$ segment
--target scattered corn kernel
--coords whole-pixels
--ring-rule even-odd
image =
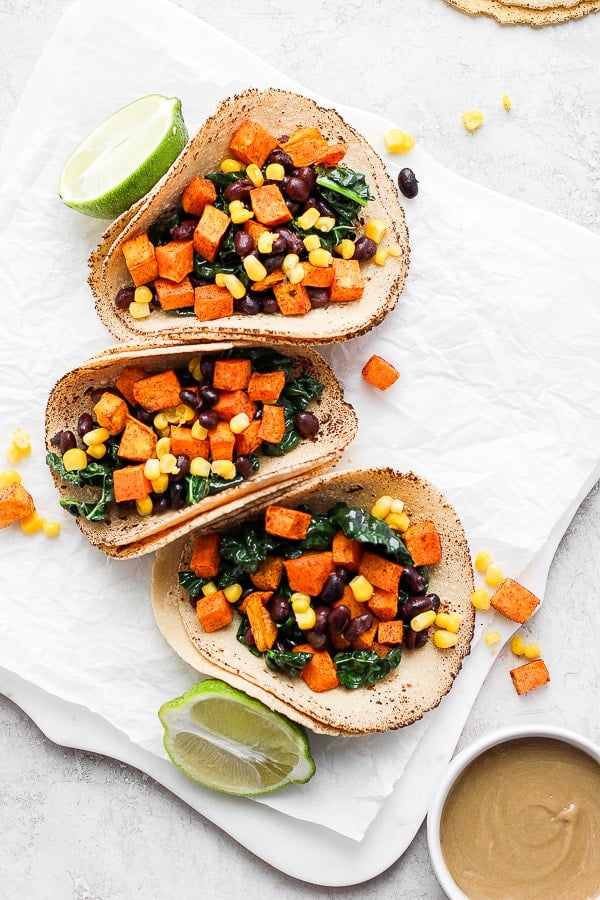
[[[264,231],[259,236],[257,242],[257,249],[259,253],[268,254],[272,252],[272,247],[277,235],[268,231]]]
[[[195,380],[199,382],[202,381],[201,362],[200,357],[193,357],[188,361],[187,368],[189,372]]]
[[[77,448],[73,448],[66,451],[63,455],[62,459],[63,465],[66,471],[75,471],[83,469],[88,465],[88,457],[84,450]]]
[[[329,233],[334,227],[336,223],[335,218],[328,216],[320,216],[317,220],[314,227],[318,230],[324,233]]]
[[[311,630],[314,626],[316,622],[316,614],[314,609],[311,606],[306,612],[300,613],[295,613],[296,622],[301,631],[306,631]]]
[[[110,436],[110,432],[104,427],[97,427],[87,432],[83,437],[83,442],[89,447],[100,444],[104,444]]]
[[[501,637],[500,632],[494,630],[489,632],[484,636],[484,640],[487,645],[492,645],[500,641]]]
[[[20,451],[21,455],[28,455],[31,451],[31,443],[29,434],[19,427],[12,432],[12,444]]]
[[[332,256],[330,252],[323,247],[310,251],[308,257],[310,264],[316,267],[325,268],[332,265]]]
[[[255,282],[263,280],[267,274],[266,268],[258,258],[252,254],[250,254],[243,258],[243,267],[250,280]]]
[[[140,498],[135,501],[136,505],[136,510],[140,516],[149,516],[152,512],[153,508],[153,504],[152,500],[149,496],[145,496],[147,497]]]
[[[349,582],[349,586],[351,589],[355,599],[358,601],[366,602],[371,598],[374,592],[373,585],[362,575],[357,575]]]
[[[13,465],[20,461],[20,460],[23,455],[22,453],[15,444],[11,444],[6,452],[6,456],[9,462]]]
[[[307,231],[314,227],[320,217],[319,210],[314,207],[311,207],[296,220],[298,227],[303,230]]]
[[[169,437],[162,437],[157,441],[156,448],[156,455],[159,460],[166,454],[170,453],[171,441]]]
[[[395,127],[384,134],[384,142],[387,150],[392,153],[407,152],[411,150],[415,145],[415,139],[411,134]]]
[[[515,655],[520,656],[524,654],[525,650],[525,645],[520,635],[515,635],[510,642],[510,647],[512,651]]]
[[[164,473],[160,473],[156,478],[151,479],[152,489],[154,493],[158,494],[162,494],[168,489],[169,485],[169,479],[168,474]]]
[[[404,511],[405,506],[404,501],[399,498],[393,498],[390,512],[395,513],[400,513]]]
[[[245,174],[249,179],[255,187],[261,187],[264,183],[264,177],[262,172],[258,165],[254,163],[250,163],[246,168]]]
[[[236,603],[240,598],[243,592],[242,586],[238,583],[227,585],[223,590],[225,597],[229,603]]]
[[[202,477],[208,477],[211,470],[211,465],[209,461],[201,457],[194,457],[190,462],[190,474]]]
[[[152,291],[147,286],[143,285],[137,287],[134,292],[134,302],[141,304],[147,304],[151,302],[153,298]]]
[[[107,452],[107,446],[103,443],[95,444],[87,448],[87,456],[97,460],[104,458]]]
[[[236,469],[234,463],[228,460],[214,460],[211,464],[211,468],[212,472],[226,480],[230,480],[236,477]]]
[[[285,176],[285,169],[281,164],[277,163],[272,163],[266,166],[265,172],[266,178],[271,181],[282,181]]]
[[[298,284],[303,280],[304,276],[304,269],[301,263],[298,264],[286,272],[286,276],[288,280],[291,284]]]
[[[408,516],[405,512],[396,513],[391,511],[385,518],[384,520],[389,527],[396,531],[405,532],[410,524],[410,520]]]
[[[387,246],[387,250],[388,256],[395,258],[400,258],[403,254],[403,250],[397,242],[395,242]]]
[[[179,470],[177,463],[177,459],[175,455],[171,453],[164,453],[159,460],[159,465],[161,474],[178,474]]]
[[[418,632],[424,631],[432,625],[433,625],[436,619],[436,612],[433,610],[427,610],[413,617],[410,622],[410,627],[413,631]]]
[[[476,556],[474,562],[474,566],[479,572],[484,573],[492,561],[491,555],[485,551],[480,551]]]
[[[436,647],[440,649],[448,649],[456,645],[458,638],[456,634],[443,629],[437,629],[433,635],[433,642]]]
[[[435,623],[437,627],[448,631],[452,633],[458,633],[463,618],[456,612],[440,612],[436,614]]]
[[[24,518],[18,521],[23,532],[29,535],[33,534],[42,529],[44,520],[36,510],[35,510]]]
[[[492,562],[485,571],[485,582],[491,587],[498,587],[504,579],[503,573],[501,567],[497,564]]]
[[[228,207],[229,216],[233,224],[242,224],[250,219],[254,218],[254,213],[250,210],[246,208],[240,200],[233,200]]]
[[[502,104],[504,109],[508,111],[512,108],[512,105],[510,97],[508,94],[504,94],[502,98]]]
[[[303,243],[306,250],[310,252],[319,249],[321,246],[321,240],[319,236],[313,233],[308,235],[303,239]]]
[[[132,301],[129,305],[129,313],[133,319],[140,320],[145,318],[150,315],[150,309],[149,304]]]
[[[203,440],[207,437],[208,433],[208,429],[206,428],[197,420],[192,426],[191,431],[191,435],[196,439]]]
[[[42,523],[42,528],[46,536],[51,538],[56,537],[60,533],[61,527],[60,523],[56,521],[52,521],[44,519]]]
[[[344,259],[349,259],[353,258],[355,251],[355,244],[352,240],[348,238],[344,238],[341,242],[334,247],[335,252]]]
[[[482,125],[484,118],[483,114],[480,110],[472,109],[474,110],[469,110],[463,113],[461,118],[464,128],[471,132],[474,131]]]
[[[388,257],[388,251],[385,249],[378,249],[374,255],[373,260],[376,265],[383,266],[385,265]]]
[[[226,158],[220,163],[220,168],[223,173],[227,173],[243,171],[244,167],[243,164],[236,159],[232,158]]]
[[[538,658],[541,654],[540,645],[534,642],[533,642],[525,645],[524,648],[524,654],[527,659],[533,659]]]
[[[18,472],[12,469],[8,469],[0,472],[0,488],[8,487],[13,484],[18,484],[22,482],[21,476]]]
[[[201,589],[204,596],[209,596],[218,592],[218,589],[216,585],[212,580],[203,585]]]
[[[385,519],[388,514],[392,511],[393,498],[387,495],[383,495],[377,499],[371,510],[371,515],[380,519]]]
[[[483,610],[490,610],[490,594],[485,588],[481,588],[474,591],[471,596],[471,603],[476,609]]]
[[[242,412],[232,417],[232,418],[229,422],[229,426],[233,434],[241,434],[247,429],[250,423],[249,417],[246,413]]]
[[[364,229],[364,235],[372,240],[378,245],[387,231],[387,224],[382,220],[377,218],[373,218],[366,223]]]
[[[158,458],[151,458],[145,461],[144,468],[144,475],[150,482],[157,478],[161,474],[160,469],[160,464]]]
[[[311,596],[303,592],[295,592],[291,594],[290,600],[294,613],[303,613],[307,611],[311,604]]]
[[[282,262],[282,269],[286,275],[295,267],[299,264],[299,258],[297,254],[291,253],[287,253]]]
[[[160,412],[155,415],[153,419],[153,425],[157,431],[162,432],[166,430],[169,426],[169,421],[167,416],[164,412]]]

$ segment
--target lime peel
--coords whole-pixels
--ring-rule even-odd
[[[188,777],[211,789],[236,796],[257,796],[275,791],[292,783],[305,783],[315,774],[315,765],[304,729],[255,699],[217,679],[205,679],[180,696],[161,705],[158,715],[164,729],[164,746],[172,762]]]

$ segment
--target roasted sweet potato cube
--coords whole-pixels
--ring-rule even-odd
[[[346,259],[334,257],[332,265],[334,274],[330,289],[330,300],[333,302],[345,302],[358,300],[362,297],[364,290],[364,283],[359,262],[354,259]]]
[[[260,447],[262,440],[259,434],[260,424],[260,420],[254,418],[244,431],[235,435],[235,454],[238,456],[246,456],[252,453]]]
[[[161,279],[166,279],[172,282],[179,283],[193,270],[193,255],[194,249],[192,240],[182,241],[170,241],[169,243],[155,247],[155,252],[158,265],[158,274]]]
[[[245,609],[257,649],[261,652],[271,648],[277,639],[278,629],[269,612],[259,596],[255,592],[247,598]]]
[[[278,268],[267,274],[264,278],[254,282],[252,286],[252,290],[259,293],[273,287],[274,284],[284,281],[286,277],[282,269]]]
[[[208,436],[210,448],[210,456],[211,460],[233,460],[233,453],[235,445],[235,436],[231,430],[227,422],[221,421],[214,428],[209,430]]]
[[[400,564],[394,562],[386,559],[384,557],[370,551],[366,551],[362,556],[358,572],[362,575],[373,585],[386,591],[395,591],[397,595],[402,568]]]
[[[339,684],[336,667],[330,654],[326,651],[316,651],[309,643],[297,645],[292,652],[304,652],[313,654],[311,660],[302,668],[300,673],[302,678],[310,689],[315,692],[324,692],[336,688]]]
[[[132,500],[144,499],[150,493],[152,486],[150,482],[144,475],[144,463],[135,465],[127,466],[113,470],[113,479],[114,495],[116,503]]]
[[[204,209],[202,214],[194,231],[193,244],[194,249],[206,260],[213,262],[225,234],[231,221],[228,215],[209,203]]]
[[[272,227],[291,221],[293,217],[285,202],[279,187],[273,183],[269,183],[250,190],[250,201],[256,220],[265,226]]]
[[[283,571],[283,558],[269,555],[261,562],[257,571],[250,576],[252,583],[258,590],[265,591],[275,591],[279,586]]]
[[[194,289],[194,307],[195,315],[202,321],[209,321],[233,315],[234,307],[233,297],[227,288],[211,284],[199,286]]]
[[[371,650],[375,639],[379,622],[375,616],[370,627],[363,632],[358,638],[351,643],[351,648],[357,650]]]
[[[210,450],[210,446],[208,437],[203,439],[194,437],[192,433],[191,427],[174,425],[171,425],[169,434],[170,440],[170,451],[174,456],[184,455],[191,459],[199,457],[205,459],[209,459]]]
[[[127,240],[123,243],[122,248],[127,268],[135,285],[138,286],[150,283],[158,276],[158,264],[156,259],[155,248],[146,233]]]
[[[248,396],[254,401],[261,401],[264,403],[274,403],[278,400],[286,382],[286,374],[281,370],[274,370],[276,371],[265,373],[253,372],[250,377],[248,385]]]
[[[329,145],[318,129],[311,127],[301,127],[295,131],[285,143],[281,144],[281,148],[289,155],[295,167],[300,167],[312,165],[329,150]]]
[[[294,540],[301,540],[305,538],[312,520],[311,515],[303,511],[275,505],[270,505],[266,508],[265,515],[265,531],[270,534],[277,536]]]
[[[215,533],[210,533],[196,537],[194,544],[190,564],[190,568],[198,578],[214,578],[218,573],[221,561],[219,549],[220,541],[219,535]]]
[[[334,564],[348,568],[352,572],[358,572],[360,563],[364,550],[363,545],[355,539],[346,537],[340,529],[334,533],[331,546]]]
[[[273,290],[280,312],[284,315],[289,316],[306,314],[311,308],[310,298],[306,289],[302,283],[293,284],[287,281],[283,281],[273,285]]]
[[[377,355],[372,355],[364,365],[361,371],[362,377],[372,385],[382,391],[387,389],[398,380],[400,374],[396,368],[382,357]]]
[[[307,594],[311,596],[317,596],[320,592],[328,577],[334,570],[331,551],[318,551],[304,554],[296,558],[284,560],[284,565],[291,590]]]
[[[353,618],[370,612],[367,602],[357,600],[354,595],[350,587],[346,584],[342,598],[334,602],[332,606],[336,607],[340,605],[343,605],[347,607],[350,613],[350,617]]]
[[[258,590],[258,589],[247,594],[241,602],[239,603],[238,608],[241,612],[246,612],[247,603],[250,598],[258,598],[262,604],[266,607],[273,594],[273,590]]]
[[[285,415],[283,407],[272,405],[264,405],[263,412],[258,433],[261,440],[271,443],[278,443],[283,439],[285,432]]]
[[[241,390],[245,390],[248,386],[252,370],[251,360],[243,358],[234,358],[230,359],[217,359],[214,364],[213,385],[216,389],[230,391]]]
[[[433,522],[429,521],[410,525],[402,535],[403,539],[412,558],[415,566],[428,565],[434,565],[440,562],[442,557],[442,550],[439,534]]]
[[[367,602],[370,610],[378,619],[384,621],[389,621],[394,619],[398,612],[398,591],[389,591],[376,587],[371,597]]]
[[[130,405],[135,405],[136,401],[133,394],[133,387],[135,383],[147,377],[148,373],[142,368],[134,366],[127,366],[121,372],[115,382],[115,386]]]
[[[392,620],[390,621],[383,621],[379,622],[377,630],[377,639],[379,643],[393,645],[403,643],[403,632],[404,626],[402,620]]]
[[[249,119],[244,119],[231,139],[230,147],[237,159],[248,164],[253,162],[261,168],[270,154],[278,145],[278,140],[261,124]]]
[[[168,370],[147,377],[136,382],[133,386],[132,392],[136,402],[149,412],[153,412],[173,406],[177,406],[180,402],[181,385],[174,370]]]
[[[301,262],[305,274],[302,280],[302,284],[306,287],[325,288],[329,288],[332,283],[334,275],[334,270],[333,265],[325,266],[315,266],[306,260]]]
[[[35,511],[35,505],[32,497],[19,481],[0,488],[0,528],[3,528],[17,521],[24,519]]]
[[[540,602],[536,596],[516,581],[507,577],[490,599],[491,606],[503,615],[511,620],[522,624],[528,620],[537,608]]]
[[[230,624],[233,618],[233,614],[231,606],[227,600],[223,591],[218,591],[207,596],[201,595],[198,599],[196,605],[196,613],[198,621],[204,630],[210,633],[218,630]]]
[[[157,299],[160,306],[163,310],[168,310],[188,308],[194,306],[195,300],[194,289],[189,278],[186,276],[178,283],[160,278],[155,280],[154,285]]]
[[[315,164],[322,165],[326,167],[333,167],[338,165],[346,154],[347,146],[343,143],[330,144],[322,155],[315,160]]]
[[[256,245],[262,233],[269,232],[269,228],[253,219],[250,219],[243,223],[243,231],[250,235]]]
[[[127,404],[124,399],[111,392],[106,391],[101,395],[100,400],[93,406],[93,411],[99,426],[106,428],[113,435],[118,435],[124,428],[129,415],[129,410]]]
[[[221,390],[218,401],[212,407],[221,419],[228,422],[236,415],[243,412],[247,415],[249,420],[252,421],[257,408],[255,404],[244,390]]]
[[[116,454],[121,458],[141,462],[156,457],[157,436],[153,429],[132,416],[128,416]]]
[[[213,204],[217,196],[216,188],[212,181],[202,176],[195,176],[186,187],[182,193],[181,202],[184,211],[194,216],[200,216],[206,205]]]
[[[510,675],[516,691],[520,696],[534,689],[547,683],[551,680],[550,675],[544,661],[540,658],[527,663],[510,670]]]

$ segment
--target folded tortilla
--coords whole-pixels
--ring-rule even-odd
[[[351,691],[341,687],[322,693],[312,692],[300,677],[291,678],[268,669],[264,660],[255,656],[236,640],[237,622],[216,632],[206,633],[199,624],[187,593],[179,585],[177,571],[187,568],[195,536],[210,529],[205,528],[159,551],[153,567],[152,590],[153,609],[158,626],[166,640],[183,659],[204,675],[221,678],[317,733],[355,735],[394,729],[413,723],[438,704],[451,687],[469,650],[474,628],[475,612],[470,599],[473,589],[473,573],[465,534],[457,514],[436,487],[413,473],[402,473],[384,468],[346,472],[331,472],[287,491],[279,501],[288,506],[307,505],[312,511],[325,512],[338,501],[369,510],[379,496],[386,494],[403,499],[413,522],[431,519],[439,531],[442,547],[442,562],[430,568],[429,591],[437,593],[446,607],[462,616],[457,645],[448,649],[436,649],[431,640],[421,649],[403,650],[400,665],[376,685]],[[234,520],[233,530],[254,514]],[[219,531],[230,530],[225,524]]]
[[[221,518],[225,521],[271,496],[278,496],[285,487],[299,483],[333,465],[356,434],[357,419],[352,407],[344,401],[341,387],[333,371],[317,352],[308,347],[282,344],[273,349],[293,359],[292,377],[306,373],[325,384],[321,400],[307,407],[319,417],[320,427],[314,440],[304,439],[291,451],[282,457],[261,456],[260,471],[238,485],[206,497],[197,504],[144,517],[134,512],[125,513],[114,506],[112,517],[104,522],[91,522],[78,515],[76,523],[91,543],[110,556],[123,558],[139,556],[151,552],[184,534],[197,525],[210,525]],[[64,428],[75,431],[79,414],[91,411],[90,389],[113,385],[124,366],[138,365],[151,373],[174,367],[184,367],[192,357],[231,349],[234,344],[220,343],[161,348],[117,348],[103,352],[62,377],[52,389],[47,403],[45,427],[47,449],[52,452],[51,438]],[[52,473],[61,498],[83,498],[86,489],[72,487],[61,482],[57,474]]]
[[[367,141],[334,110],[321,108],[313,101],[294,93],[273,88],[263,91],[251,89],[224,100],[191,140],[170,169],[148,195],[111,225],[89,260],[90,269],[89,282],[96,300],[97,313],[111,334],[119,340],[178,344],[187,341],[245,339],[257,341],[330,342],[361,334],[376,325],[395,306],[404,285],[409,265],[409,239],[403,209],[398,198],[398,190],[380,158]],[[253,316],[238,314],[204,323],[193,316],[180,317],[156,311],[144,320],[134,320],[128,312],[115,308],[114,299],[119,289],[132,284],[122,251],[123,241],[145,232],[150,225],[178,204],[183,190],[194,176],[218,170],[223,159],[230,155],[229,142],[243,118],[253,118],[278,138],[301,126],[318,127],[328,142],[345,142],[348,148],[341,164],[364,174],[375,198],[364,208],[364,216],[381,218],[388,224],[387,241],[401,245],[402,255],[380,266],[371,261],[361,266],[366,287],[360,301],[333,303],[300,316],[259,313]]]

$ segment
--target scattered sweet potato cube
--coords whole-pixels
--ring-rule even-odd
[[[117,456],[124,459],[140,462],[145,461],[156,456],[157,435],[153,429],[132,416],[128,416],[117,451]]]
[[[255,404],[244,390],[238,389],[234,390],[221,390],[218,401],[212,407],[221,419],[228,422],[236,415],[243,412],[247,415],[249,420],[252,421],[257,408]]]
[[[260,424],[260,420],[254,418],[244,431],[235,435],[235,452],[236,456],[246,456],[252,453],[260,447],[262,440],[259,434]]]
[[[266,373],[253,372],[250,377],[247,388],[249,397],[254,401],[261,401],[264,403],[275,403],[278,399],[285,385],[286,379],[285,373],[281,369]]]
[[[362,556],[359,567],[359,574],[363,575],[371,584],[386,591],[395,591],[397,596],[400,578],[402,571],[402,566],[379,555],[370,551],[366,551]]]
[[[333,302],[345,302],[358,300],[362,297],[364,290],[364,283],[359,262],[354,259],[346,259],[334,257],[332,265],[333,267],[333,278],[330,289],[330,300]]]
[[[283,571],[283,558],[276,556],[269,555],[260,564],[258,570],[250,576],[252,583],[258,590],[265,591],[275,591],[278,587],[280,583]]]
[[[328,577],[334,570],[331,551],[317,551],[310,553],[304,553],[300,557],[284,560],[284,565],[291,590],[307,594],[311,596],[317,596],[320,592]]]
[[[153,412],[173,406],[177,406],[180,402],[181,385],[175,372],[171,369],[147,377],[136,382],[133,386],[132,391],[135,401],[148,411]]]
[[[246,612],[247,603],[250,598],[258,598],[262,604],[266,607],[274,592],[270,590],[256,590],[247,594],[239,604],[238,609],[242,612]]]
[[[311,515],[303,511],[275,505],[270,505],[266,508],[265,515],[265,531],[270,534],[277,536],[294,540],[301,540],[305,538],[312,520]]]
[[[376,355],[372,355],[364,365],[361,372],[363,378],[372,385],[382,391],[387,389],[397,381],[400,375],[397,369],[390,363],[380,356]]]
[[[347,146],[343,143],[337,143],[328,146],[327,150],[315,160],[315,164],[319,164],[328,167],[333,167],[338,165],[346,154]]]
[[[93,411],[99,426],[106,428],[112,435],[116,435],[123,431],[127,420],[129,416],[129,410],[127,404],[124,399],[111,392],[107,391],[101,395],[100,400],[93,406]]]
[[[245,610],[252,632],[257,649],[261,652],[271,648],[277,639],[278,629],[269,612],[256,592],[249,595],[246,601]]]
[[[295,167],[300,167],[312,165],[329,151],[330,147],[318,128],[308,126],[303,126],[295,130],[286,142],[281,144],[281,148],[289,155]]]
[[[536,596],[516,581],[507,577],[490,599],[490,605],[504,616],[521,624],[527,621],[536,609],[540,602]]]
[[[245,119],[240,125],[230,141],[230,147],[237,159],[248,164],[253,162],[261,168],[270,154],[278,145],[278,141],[264,126],[250,119]]]
[[[274,284],[284,281],[286,276],[281,268],[278,268],[267,274],[264,278],[254,282],[251,289],[255,292],[260,292],[265,291],[269,288],[273,287]]]
[[[333,265],[327,266],[315,266],[306,260],[301,262],[305,274],[302,280],[302,284],[306,287],[325,288],[329,288],[332,283],[334,275],[334,270]]]
[[[250,201],[256,220],[265,226],[272,227],[291,221],[293,217],[286,204],[278,185],[273,183],[267,183],[250,191]]]
[[[394,619],[398,612],[398,591],[388,591],[375,587],[371,598],[367,601],[370,611],[379,619],[386,622]]]
[[[179,283],[162,278],[155,279],[154,286],[157,300],[162,310],[167,310],[180,309],[193,307],[195,300],[194,289],[188,276],[186,276]]]
[[[114,496],[117,503],[132,500],[144,499],[150,492],[152,488],[151,482],[144,475],[144,464],[140,463],[136,465],[126,466],[114,470],[113,477]]]
[[[179,240],[166,243],[155,248],[159,277],[177,283],[181,282],[193,269],[193,255],[194,249],[192,240],[183,241]]]
[[[194,232],[193,247],[204,259],[213,262],[225,234],[231,221],[228,215],[209,203],[205,207]]]
[[[135,285],[138,286],[150,283],[158,276],[158,264],[156,258],[155,247],[145,233],[123,242],[122,248],[127,268]]]
[[[439,534],[433,522],[429,521],[410,525],[402,535],[403,539],[412,558],[415,566],[434,565],[440,562],[442,557],[442,552]]]
[[[336,566],[342,566],[349,569],[353,573],[358,571],[360,563],[364,550],[363,545],[355,539],[346,537],[340,529],[334,533],[331,549],[332,549],[333,561]]]
[[[202,321],[206,321],[213,320],[232,315],[234,310],[233,297],[227,288],[211,284],[198,286],[194,290],[194,296],[195,300],[194,305],[195,315]]]
[[[521,695],[547,683],[550,681],[550,676],[544,661],[540,658],[527,663],[510,670],[510,675],[517,693]]]
[[[252,237],[255,245],[262,234],[270,230],[264,225],[258,222],[254,219],[248,219],[243,225],[243,230]]]
[[[218,534],[214,533],[197,536],[194,544],[190,564],[190,568],[198,578],[214,578],[218,573],[221,561],[219,549],[220,539]]]
[[[13,523],[23,519],[35,512],[35,505],[32,497],[19,481],[0,488],[0,528],[4,528]]]
[[[356,639],[350,645],[352,649],[359,650],[371,650],[376,636],[378,625],[378,619],[374,616],[372,625],[367,629]]]
[[[195,176],[189,183],[182,193],[181,202],[184,211],[194,216],[200,216],[204,210],[205,206],[209,204],[213,204],[217,196],[216,188],[212,181],[202,176]]]
[[[326,651],[317,651],[309,644],[301,644],[294,647],[293,652],[306,652],[312,654],[311,660],[303,667],[300,673],[302,678],[310,689],[315,692],[324,692],[336,688],[339,684],[336,667],[330,654]]]
[[[402,620],[392,620],[390,621],[382,621],[378,624],[377,637],[378,642],[385,644],[401,644],[403,641],[403,632],[404,626]]]
[[[306,289],[302,283],[294,284],[287,281],[282,281],[273,285],[273,290],[280,312],[284,315],[290,316],[295,315],[305,315],[311,308],[310,298]]]
[[[201,595],[198,599],[196,605],[196,613],[198,621],[204,630],[210,633],[218,630],[230,624],[233,619],[233,614],[231,606],[224,595],[223,591],[218,591],[207,596]]]
[[[232,359],[217,359],[214,364],[213,385],[216,389],[229,391],[244,390],[248,387],[252,369],[251,359],[242,358],[234,358]]]
[[[192,433],[191,427],[171,425],[169,434],[170,440],[170,451],[174,456],[185,455],[190,459],[198,458],[209,459],[210,450],[210,446],[208,437],[203,439],[194,437]]]
[[[235,436],[231,430],[227,422],[221,421],[214,428],[209,430],[208,437],[210,448],[210,454],[211,460],[227,460],[232,461],[235,444]]]
[[[258,434],[262,441],[266,441],[270,443],[279,443],[283,439],[285,432],[285,415],[283,407],[274,405],[267,405],[263,406],[263,412],[259,427]]]
[[[133,406],[136,402],[133,393],[133,385],[138,381],[148,376],[148,373],[142,368],[134,366],[126,366],[121,372],[115,382],[115,386],[123,396],[127,402]]]

